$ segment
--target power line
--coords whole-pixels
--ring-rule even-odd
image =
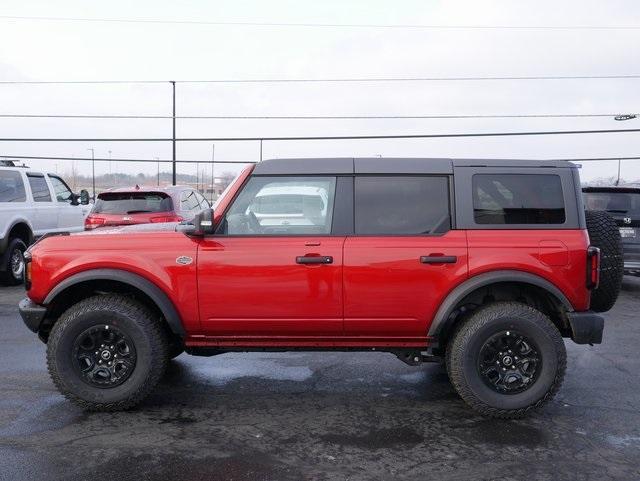
[[[9,160],[15,159],[36,160],[50,160],[97,161],[116,162],[120,161],[125,162],[152,162],[154,163],[161,162],[165,163],[173,161],[170,159],[144,159],[122,158],[97,158],[93,159],[89,157],[71,157],[49,156],[32,156],[5,154],[0,154],[0,159]],[[569,161],[574,162],[608,161],[627,160],[640,160],[640,156],[616,156],[612,157],[592,157],[582,158],[578,157],[566,158],[560,158],[556,157],[544,159],[526,159],[530,160]],[[253,164],[258,161],[231,161],[215,160],[215,164]],[[211,164],[212,160],[176,160],[177,163],[186,163]],[[491,159],[495,161],[500,159]],[[477,159],[481,161],[484,159]]]
[[[25,16],[0,15],[0,19],[15,20],[27,20],[65,22],[82,22],[152,24],[192,25],[229,26],[264,27],[294,27],[317,28],[356,28],[405,29],[448,30],[640,30],[640,26],[632,25],[493,25],[449,25],[427,24],[372,24],[338,23],[294,22],[266,22],[232,21],[177,20],[150,19],[140,18],[99,18],[75,17]]]
[[[131,162],[151,162],[155,163],[159,162],[168,163],[172,163],[173,159],[145,159],[123,158],[102,158],[80,157],[41,156],[28,156],[22,155],[0,154],[0,158],[4,160],[20,159],[33,160],[50,160],[95,161],[118,162],[116,161]],[[252,164],[257,162],[255,161],[233,161],[215,160],[215,164]],[[212,160],[176,160],[176,163],[186,163],[211,164]]]
[[[216,79],[174,80],[180,84],[206,84],[211,83],[232,84],[239,83],[244,84],[307,83],[369,83],[392,82],[445,82],[460,81],[464,82],[471,81],[527,81],[558,80],[613,80],[640,79],[640,74],[611,74],[609,75],[554,75],[546,76],[542,75],[524,76],[455,76],[447,77],[443,76],[419,77],[383,77],[325,78],[266,78],[244,79]],[[160,80],[3,80],[0,84],[8,85],[15,84],[22,84],[26,85],[33,84],[167,84],[172,81]]]
[[[315,140],[354,140],[377,139],[463,138],[472,137],[492,137],[525,136],[564,135],[591,134],[630,133],[640,132],[640,129],[601,129],[597,130],[538,131],[512,132],[461,133],[429,134],[365,135],[337,136],[291,136],[269,137],[265,136],[259,137],[199,137],[175,138],[0,138],[1,142],[170,142],[177,141],[181,142],[224,141],[230,142],[243,141],[292,141]]]
[[[621,115],[617,113],[599,113],[597,114],[526,114],[452,115],[439,114],[429,115],[310,115],[297,116],[293,115],[269,116],[265,115],[259,116],[242,115],[236,116],[226,115],[206,115],[176,116],[175,119],[196,120],[286,120],[342,120],[395,119],[490,119],[513,118],[580,118],[615,117]],[[171,115],[118,115],[68,114],[0,114],[0,118],[55,118],[78,119],[173,119]],[[623,114],[627,116],[639,115],[637,114]]]

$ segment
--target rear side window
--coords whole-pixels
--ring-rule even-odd
[[[19,172],[13,171],[8,171],[0,170],[0,202],[26,202],[26,196],[24,184],[22,177]]]
[[[477,224],[563,224],[565,220],[565,210],[563,194],[560,176],[551,174],[475,174],[472,182],[473,196],[474,218]]]
[[[414,235],[439,233],[447,231],[450,227],[450,211],[448,178],[443,176],[363,176],[355,178],[355,233],[362,235]]]
[[[113,192],[99,194],[93,209],[93,213],[114,214],[127,214],[146,213],[167,212],[173,210],[173,205],[171,199],[167,194],[160,192]]]
[[[43,175],[33,175],[27,174],[33,197],[34,202],[49,202],[52,200],[49,188],[45,179]]]

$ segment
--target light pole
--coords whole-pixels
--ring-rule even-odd
[[[92,148],[86,149],[92,152],[92,183],[93,197],[95,203],[96,194],[95,179],[95,163],[94,148]]]
[[[159,186],[160,178],[160,166],[159,157],[154,157],[154,158],[157,162],[157,186]]]
[[[212,152],[211,173],[211,204],[213,204],[213,199],[215,182],[214,173],[215,153],[215,144],[212,144]]]
[[[172,87],[172,185],[176,185],[176,95],[175,91],[176,83],[175,81],[171,81]]]
[[[112,164],[111,160],[112,152],[111,150],[108,151],[109,159],[109,176],[112,177],[111,179],[113,183],[112,168]],[[115,182],[114,185],[115,187]]]

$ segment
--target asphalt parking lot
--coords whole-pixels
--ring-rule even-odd
[[[85,413],[66,401],[54,388],[45,369],[45,346],[23,326],[15,305],[24,294],[21,288],[0,289],[0,478],[4,480],[197,480],[411,480],[415,479],[460,480],[567,480],[640,479],[640,320],[640,279],[625,277],[624,290],[615,308],[607,315],[604,345],[579,347],[568,341],[569,361],[565,384],[551,405],[523,421],[499,421],[476,416],[453,392],[441,365],[406,366],[387,353],[276,353],[228,354],[211,358],[197,358],[183,355],[174,360],[158,390],[135,411],[111,414]]]

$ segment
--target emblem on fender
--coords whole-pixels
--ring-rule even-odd
[[[190,257],[188,256],[180,256],[176,258],[176,263],[182,265],[187,265],[192,263],[193,261],[194,260]]]

